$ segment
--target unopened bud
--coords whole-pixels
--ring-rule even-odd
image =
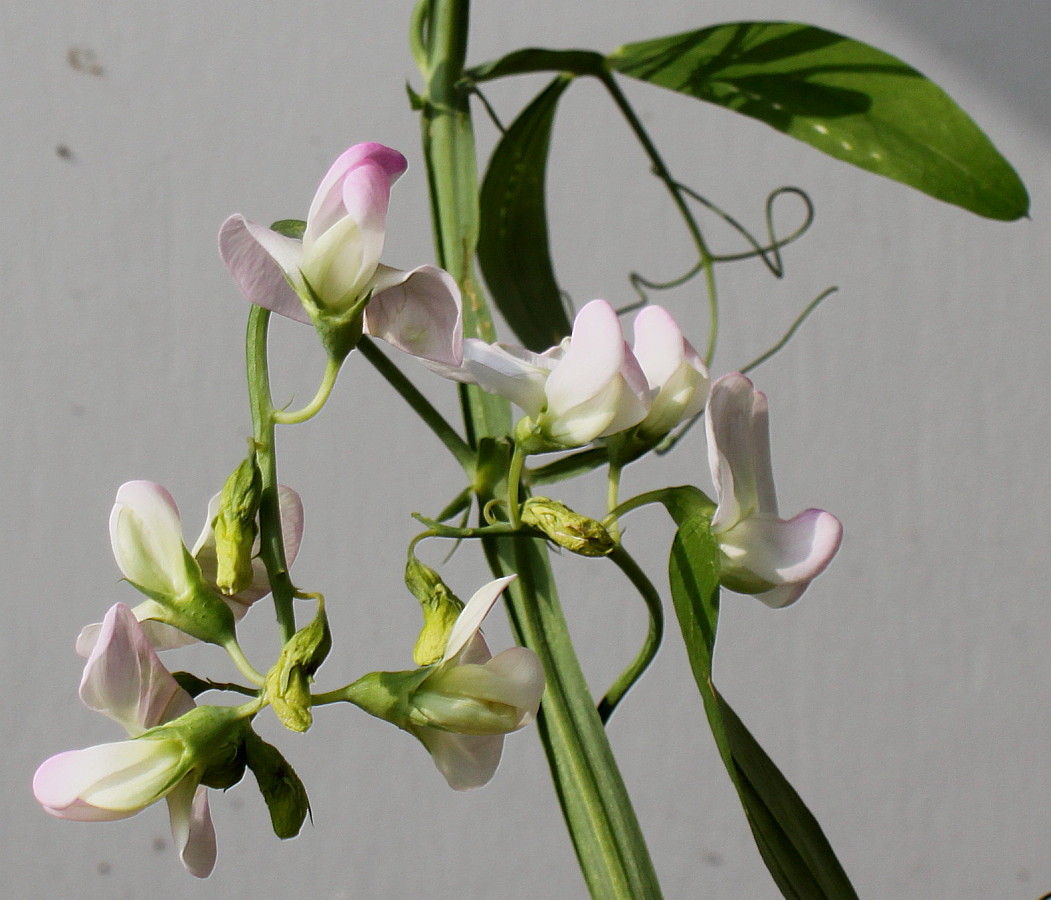
[[[261,481],[253,447],[249,454],[228,478],[221,492],[218,513],[213,526],[217,560],[216,585],[226,595],[234,595],[250,586],[253,580],[252,560],[254,544],[258,532],[257,517],[260,503]]]
[[[608,555],[614,548],[615,542],[608,532],[598,521],[577,513],[559,501],[543,497],[529,498],[523,505],[521,515],[522,522],[541,531],[556,544],[579,555],[595,557]]]
[[[312,723],[312,705],[309,687],[314,674],[324,661],[331,647],[332,642],[323,603],[319,596],[318,611],[313,621],[295,634],[285,645],[278,660],[268,673],[266,679],[267,696],[277,717],[288,729],[304,733]]]
[[[414,660],[418,666],[428,666],[440,660],[444,654],[450,632],[463,607],[463,602],[450,591],[436,571],[421,562],[411,552],[407,561],[405,575],[406,585],[420,603],[424,621],[413,651]]]

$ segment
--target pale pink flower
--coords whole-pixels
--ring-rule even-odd
[[[753,389],[752,382],[742,374],[732,373],[719,378],[712,386],[705,413],[709,460],[718,503],[711,525],[722,552],[721,580],[728,589],[755,595],[767,605],[777,608],[787,606],[801,596],[813,579],[823,571],[837,551],[841,541],[842,525],[834,515],[819,509],[809,509],[788,520],[779,518],[771,465],[767,401],[765,395]]]
[[[108,611],[81,678],[80,695],[85,705],[119,722],[133,739],[59,754],[42,763],[33,779],[34,795],[48,813],[60,818],[77,821],[106,821],[130,817],[163,797],[167,799],[173,837],[185,868],[199,878],[211,873],[216,857],[215,834],[208,808],[207,789],[200,785],[199,760],[177,736],[138,737],[195,709],[194,701],[164,667],[129,607],[118,603]]]
[[[323,179],[310,206],[302,239],[292,238],[234,214],[222,225],[219,236],[220,254],[245,297],[253,303],[300,322],[361,317],[364,333],[383,339],[406,353],[444,365],[458,366],[462,359],[462,314],[460,294],[454,280],[444,271],[428,264],[405,272],[380,264],[391,187],[408,166],[402,154],[375,142],[353,145],[336,160]]]
[[[694,347],[686,340],[674,318],[660,306],[646,306],[637,315],[634,322],[634,336],[633,353],[646,377],[651,392],[650,407],[645,419],[638,425],[637,432],[645,438],[656,440],[668,433],[676,426],[701,412],[704,408],[709,386],[708,370]]]

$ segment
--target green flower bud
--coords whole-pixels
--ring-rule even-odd
[[[547,537],[560,546],[580,555],[594,557],[608,555],[614,548],[615,542],[604,527],[597,521],[577,513],[560,502],[544,497],[535,497],[526,500],[522,507],[521,518],[523,523],[542,531]]]
[[[251,585],[253,580],[252,559],[255,539],[258,533],[257,519],[262,485],[253,445],[248,455],[227,479],[220,496],[218,513],[213,526],[217,561],[216,584],[223,593],[229,596],[239,593]]]
[[[405,577],[406,585],[420,603],[424,621],[413,651],[414,660],[418,666],[428,666],[442,659],[451,630],[464,605],[446,586],[436,571],[421,562],[410,552],[406,566]]]
[[[324,661],[331,648],[332,642],[322,599],[319,597],[318,611],[313,621],[295,634],[285,645],[278,660],[267,675],[265,684],[267,696],[276,715],[286,728],[299,732],[306,732],[312,723],[312,702],[309,687],[314,674]]]

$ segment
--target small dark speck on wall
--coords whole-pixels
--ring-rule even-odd
[[[159,836],[154,838],[151,845],[153,850],[159,853],[165,851],[167,848],[167,840],[163,837]]]
[[[97,77],[102,77],[106,71],[98,61],[95,52],[89,48],[73,46],[67,52],[67,61],[70,67],[77,71]]]
[[[55,148],[55,154],[61,159],[69,161],[74,161],[74,153],[68,145],[62,144],[58,144]]]
[[[111,874],[111,866],[109,862],[104,861],[100,861],[96,866],[96,870],[99,875],[105,876]]]

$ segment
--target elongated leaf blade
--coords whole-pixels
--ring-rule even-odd
[[[588,50],[553,50],[541,48],[528,48],[513,52],[497,60],[473,68],[467,72],[468,77],[477,82],[482,82],[499,78],[517,75],[548,71],[570,73],[576,75],[600,75],[605,71],[606,63],[605,57],[600,53]]]
[[[720,755],[737,790],[762,858],[785,897],[801,900],[857,900],[857,896],[818,823],[805,804],[714,686],[712,679],[712,664],[719,614],[719,547],[710,530],[712,502],[694,487],[670,488],[662,500],[679,526],[671,552],[669,569],[672,597],[692,669]]]
[[[736,22],[621,47],[607,58],[611,67],[619,72],[730,109],[761,121],[832,156],[872,172],[905,183],[932,196],[992,219],[1013,220],[1028,214],[1029,198],[1019,176],[974,122],[940,87],[894,56],[844,36],[804,24],[781,22]]]
[[[555,278],[549,250],[545,197],[545,174],[553,120],[559,99],[570,80],[559,76],[519,115],[494,150],[482,187],[480,201],[481,227],[478,249],[479,264],[494,302],[521,342],[534,351],[544,351],[570,333],[570,325]]]

